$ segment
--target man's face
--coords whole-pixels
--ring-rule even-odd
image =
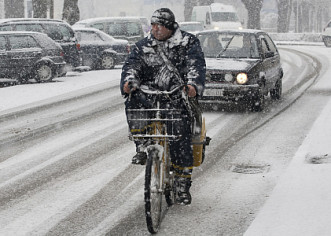
[[[172,31],[161,25],[157,24],[153,23],[155,24],[152,24],[152,27],[151,32],[156,39],[161,41],[166,40],[171,37]]]

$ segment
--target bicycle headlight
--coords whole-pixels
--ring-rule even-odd
[[[248,80],[247,74],[245,73],[239,73],[236,78],[237,83],[241,85],[246,83]]]

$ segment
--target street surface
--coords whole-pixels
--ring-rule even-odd
[[[0,235],[149,235],[145,224],[143,193],[144,167],[130,164],[135,149],[133,143],[128,140],[126,119],[124,112],[123,99],[119,93],[120,67],[108,73],[104,71],[86,72],[59,79],[62,86],[74,78],[77,83],[84,83],[84,78],[88,75],[101,82],[89,88],[80,88],[76,91],[66,91],[64,96],[57,94],[50,98],[6,109],[0,104]],[[268,96],[265,110],[261,113],[253,112],[241,109],[218,111],[205,111],[207,134],[212,140],[206,151],[206,161],[194,171],[191,191],[193,199],[191,206],[174,206],[167,210],[162,223],[159,235],[242,235],[248,228],[267,199],[330,97],[330,92],[315,88],[315,84],[323,83],[326,74],[330,74],[330,49],[320,46],[280,46],[281,60],[284,71],[283,86],[283,98],[279,101],[272,101]],[[39,84],[31,84],[11,87],[13,91],[21,86],[27,86],[33,90]],[[13,94],[9,99],[14,99],[20,94]],[[0,88],[0,92],[10,88]],[[104,81],[109,78],[109,83]]]

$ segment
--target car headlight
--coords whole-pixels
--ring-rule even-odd
[[[248,80],[247,74],[245,73],[239,73],[236,78],[237,83],[241,85],[246,83]]]

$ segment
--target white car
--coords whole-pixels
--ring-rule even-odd
[[[331,19],[327,24],[323,31],[322,35],[323,41],[326,47],[331,47]]]
[[[204,27],[202,22],[194,22],[188,21],[190,22],[179,22],[180,29],[186,31],[190,33],[195,34],[199,32],[204,30]]]

